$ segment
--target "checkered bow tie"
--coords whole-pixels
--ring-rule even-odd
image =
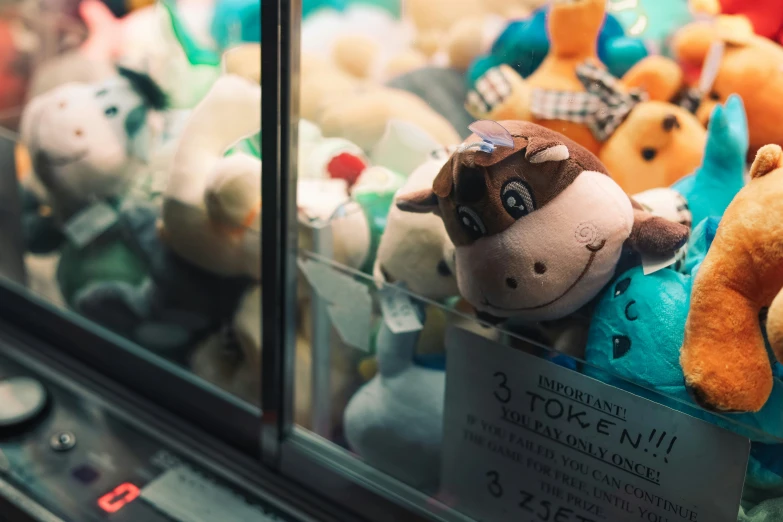
[[[533,89],[531,104],[532,114],[539,119],[549,120],[554,119],[586,124],[596,139],[602,142],[610,137],[637,104],[647,99],[646,93],[640,90],[624,92],[619,85],[618,80],[602,68],[590,63],[585,63],[577,67],[576,72],[578,78],[585,88],[587,92],[573,92],[542,89]]]

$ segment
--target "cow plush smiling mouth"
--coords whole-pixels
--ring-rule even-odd
[[[560,134],[528,122],[505,121],[501,122],[478,122],[470,127],[475,131],[451,157],[434,181],[433,188],[399,196],[396,203],[400,209],[415,212],[434,212],[441,217],[456,248],[456,272],[460,292],[483,316],[499,318],[514,317],[532,321],[553,320],[567,316],[590,302],[612,278],[624,249],[631,248],[645,255],[669,256],[687,241],[688,227],[649,214],[631,199],[609,176],[605,168],[593,154]],[[485,130],[499,128],[507,135],[494,141]]]

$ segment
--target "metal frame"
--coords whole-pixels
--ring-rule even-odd
[[[263,463],[291,479],[368,520],[389,522],[408,521],[470,522],[470,520],[424,494],[418,492],[363,463],[357,458],[319,436],[325,434],[328,424],[314,411],[314,434],[293,426],[294,355],[296,351],[294,298],[297,294],[296,252],[298,228],[296,197],[296,165],[298,137],[299,47],[301,4],[299,0],[263,0],[262,5],[262,201],[262,257],[263,291],[262,313],[263,327],[262,388],[261,455]],[[313,392],[318,393],[329,380],[328,349],[313,348]],[[320,407],[328,403],[328,397],[312,402]],[[321,238],[316,237],[316,246],[328,247]],[[327,326],[314,325],[315,331],[328,330]],[[330,229],[313,230],[318,236]],[[325,315],[315,310],[314,317]],[[320,371],[315,366],[326,364]],[[319,308],[318,299],[312,305]]]
[[[292,117],[298,106],[298,91],[291,90],[298,82],[291,72],[299,68],[291,61],[299,55],[291,46],[290,34],[295,31],[292,25],[298,22],[291,0],[262,1],[261,21],[262,25],[262,168],[262,264],[263,290],[262,305],[263,347],[260,372],[261,378],[261,403],[263,412],[260,444],[263,463],[275,469],[279,469],[280,443],[290,426],[293,406],[293,372],[294,340],[287,335],[294,328],[294,313],[289,297],[296,294],[295,248],[296,244],[296,195],[295,178],[289,175],[296,154],[289,147],[297,133],[296,124]],[[299,11],[302,5],[295,2]]]

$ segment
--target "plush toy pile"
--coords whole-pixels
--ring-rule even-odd
[[[492,324],[550,346],[555,361],[618,386],[642,385],[654,400],[665,396],[699,407],[704,419],[749,437],[753,444],[740,520],[765,520],[779,512],[783,486],[783,387],[783,231],[783,9],[780,2],[719,0],[406,0],[309,0],[302,2],[297,145],[295,157],[297,257],[296,330],[296,422],[342,444],[372,466],[431,495],[439,490],[448,329],[456,325],[498,337]],[[99,0],[81,0],[74,14],[86,30],[79,41],[27,74],[8,67],[0,85],[0,111],[26,98],[19,129],[29,167],[19,175],[28,266],[33,281],[56,301],[248,400],[258,401],[261,352],[262,249],[273,248],[261,238],[261,117],[260,0],[163,0],[125,12]],[[36,55],[36,46],[16,44],[0,61],[12,65]]]

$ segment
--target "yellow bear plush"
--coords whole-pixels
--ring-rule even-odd
[[[650,57],[637,64],[621,79],[611,78],[597,57],[596,42],[606,11],[604,0],[577,0],[573,2],[556,2],[549,12],[547,21],[551,42],[550,52],[539,68],[526,80],[506,65],[491,69],[477,81],[475,90],[469,93],[467,108],[475,118],[528,120],[564,134],[597,155],[607,167],[615,180],[629,193],[670,185],[700,165],[706,140],[706,129],[689,111],[667,102],[680,90],[683,74],[675,62],[659,56]]]

